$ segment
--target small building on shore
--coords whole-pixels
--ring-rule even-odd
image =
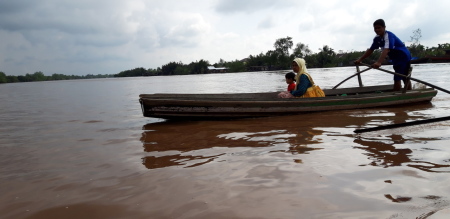
[[[227,73],[229,69],[225,67],[220,67],[208,66],[208,73]]]

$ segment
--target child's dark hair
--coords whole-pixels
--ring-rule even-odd
[[[379,25],[380,26],[385,27],[385,23],[383,19],[377,19],[373,24],[373,26]]]
[[[291,79],[295,81],[295,78],[296,74],[294,72],[290,72],[286,74],[285,77],[287,79]]]

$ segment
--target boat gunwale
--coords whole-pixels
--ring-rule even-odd
[[[310,103],[333,102],[346,100],[375,99],[383,98],[402,95],[405,96],[415,96],[418,94],[425,94],[432,93],[437,94],[437,91],[431,88],[427,89],[411,90],[405,93],[399,91],[395,91],[376,93],[371,93],[348,95],[345,96],[337,95],[323,97],[309,98],[280,98],[274,97],[257,99],[247,98],[242,98],[238,99],[234,98],[209,98],[201,99],[195,98],[191,99],[183,98],[184,99],[176,98],[166,98],[162,97],[156,98],[142,97],[140,98],[142,102],[154,102],[154,104],[149,103],[152,105],[165,103],[169,103],[190,104],[188,103],[197,104],[206,104],[213,105],[219,103],[232,103],[236,104],[265,103],[274,104],[305,103],[305,104]]]

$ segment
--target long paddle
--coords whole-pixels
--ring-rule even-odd
[[[362,133],[366,132],[382,130],[394,128],[404,127],[408,126],[425,124],[430,123],[443,121],[450,120],[450,116],[446,116],[448,117],[442,117],[430,119],[414,121],[396,124],[393,124],[375,127],[362,129],[358,129],[354,130],[354,133]]]
[[[353,131],[356,133],[361,133],[380,130],[395,128],[408,126],[424,124],[443,121],[450,120],[450,116],[446,116],[448,117],[442,117],[436,118],[417,121],[408,122],[388,125],[369,128],[363,129],[357,129]],[[413,80],[431,87],[444,92],[450,94],[450,91],[444,89],[437,86],[421,80],[410,77],[408,79]],[[379,68],[376,69],[382,71],[392,74],[397,75],[404,77],[406,77],[405,75],[399,74],[394,72]],[[372,67],[371,66],[367,64],[361,63],[363,65],[368,67]]]
[[[410,79],[411,80],[424,84],[428,86],[444,92],[450,94],[450,91],[445,89],[429,83],[412,77],[409,77]],[[407,77],[407,76],[394,72],[380,68],[377,68],[377,70],[378,70],[389,73],[395,75],[403,77]],[[368,67],[372,67],[370,65],[363,63],[360,64],[366,66]]]

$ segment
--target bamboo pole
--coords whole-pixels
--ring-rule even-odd
[[[360,73],[358,75],[358,79],[359,87],[363,87],[362,78],[361,77],[359,65],[356,65],[357,72]]]
[[[448,117],[442,117],[429,119],[421,120],[417,121],[407,122],[396,124],[387,125],[375,127],[362,129],[357,129],[353,131],[356,133],[362,133],[366,132],[382,130],[396,128],[417,125],[430,123],[443,121],[450,120],[450,116],[446,116]],[[407,76],[390,71],[384,69],[378,68],[377,69],[377,70],[404,77],[410,80],[411,80],[424,84],[428,86],[444,92],[450,94],[450,91],[424,81],[411,77],[410,74]],[[372,67],[371,66],[367,64],[362,63],[360,64],[368,67]]]
[[[358,129],[354,130],[354,133],[361,133],[375,131],[389,129],[403,127],[415,125],[425,124],[430,123],[443,121],[450,120],[450,116],[446,116],[448,117],[442,117],[430,119],[414,121],[410,122],[406,122],[397,124],[393,124],[375,127],[362,129]]]
[[[409,79],[426,85],[430,87],[434,88],[443,92],[450,94],[450,91],[445,89],[429,83],[412,77],[409,77]],[[406,78],[407,76],[397,73],[387,70],[379,68],[376,69],[378,70],[389,73],[395,75],[399,76],[404,77]],[[360,64],[366,66],[371,67],[370,65],[363,63]]]

